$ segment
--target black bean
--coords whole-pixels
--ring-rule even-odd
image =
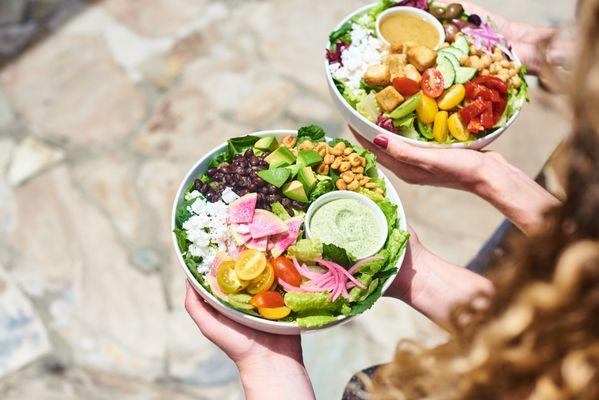
[[[258,176],[253,179],[253,183],[257,185],[259,187],[263,186],[265,183],[265,181],[261,178]]]
[[[203,188],[203,184],[199,179],[195,179],[194,184],[194,188],[199,191],[201,191],[202,186]]]
[[[292,210],[291,206],[287,206],[286,208],[285,206],[286,211],[291,215],[295,214],[293,212],[293,208]]]
[[[266,187],[268,187],[268,192],[269,194],[273,194],[276,193],[277,189],[274,185],[270,184]]]
[[[213,177],[216,180],[221,180],[224,176],[224,174],[220,172],[216,172]]]
[[[225,174],[229,173],[230,171],[230,169],[229,165],[224,165],[220,167],[220,172],[221,172]]]
[[[238,162],[238,164],[239,166],[244,168],[247,167],[247,161],[244,159],[240,159]]]
[[[250,183],[248,187],[248,188],[250,191],[251,192],[256,192],[257,188],[257,187],[254,183]]]
[[[216,174],[217,170],[216,168],[212,167],[207,170],[207,173],[209,177],[213,177]]]
[[[250,158],[250,161],[249,159],[251,165],[254,166],[259,165],[261,160],[257,157],[254,156]]]
[[[263,186],[258,188],[259,193],[266,194],[270,193],[269,192],[269,191],[267,186]]]
[[[244,195],[249,193],[250,192],[246,189],[241,189],[238,194],[241,196],[245,196]]]
[[[285,207],[289,207],[291,204],[291,200],[287,198],[283,198],[281,201],[281,204]]]
[[[270,152],[266,152],[262,153],[259,157],[260,158],[263,160],[269,155],[270,155]]]
[[[240,176],[244,174],[245,170],[243,167],[240,166],[235,169],[235,174],[238,176]]]
[[[264,201],[266,197],[266,195],[262,193],[258,192],[257,197],[257,202],[260,203],[264,202]]]
[[[259,166],[265,169],[268,169],[269,165],[266,161],[261,161]]]
[[[250,167],[246,167],[248,168],[245,168],[244,173],[245,176],[249,176],[252,172],[252,169]]]
[[[225,182],[229,184],[230,183],[232,183],[233,179],[234,178],[230,175],[226,175],[225,178]]]

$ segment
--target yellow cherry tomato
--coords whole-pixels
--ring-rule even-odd
[[[275,276],[273,267],[270,263],[266,263],[264,271],[257,277],[249,282],[248,286],[246,288],[247,293],[253,295],[264,292],[269,290],[273,284]]]
[[[435,100],[423,94],[421,101],[416,110],[420,122],[427,125],[433,123],[435,116],[438,111],[438,107]]]
[[[450,116],[447,123],[449,131],[453,137],[460,141],[467,141],[469,137],[469,134],[464,125],[457,112]]]
[[[465,94],[465,89],[464,85],[460,84],[455,84],[446,91],[437,101],[438,107],[442,110],[449,110],[454,108],[460,104],[464,100]]]
[[[217,283],[220,288],[224,293],[228,294],[235,293],[241,290],[248,285],[248,282],[239,279],[234,269],[235,263],[231,261],[223,261],[219,266],[217,272]]]
[[[291,311],[291,309],[285,306],[281,307],[271,308],[258,308],[260,315],[265,318],[271,320],[278,320],[283,318],[289,315]]]
[[[447,141],[448,133],[448,115],[447,111],[439,111],[435,116],[434,120],[433,129],[433,136],[436,141],[440,143],[444,143]]]
[[[265,269],[267,261],[264,253],[254,249],[245,249],[240,255],[235,264],[235,271],[239,279],[246,280],[251,280],[259,276]]]

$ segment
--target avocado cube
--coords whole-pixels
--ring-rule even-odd
[[[293,154],[288,148],[284,147],[279,147],[266,157],[265,160],[267,163],[272,164],[278,161],[281,166],[280,162],[283,161],[289,165],[293,164],[295,160],[295,156]]]
[[[311,167],[304,167],[299,170],[298,175],[298,180],[303,184],[305,192],[308,194],[312,191],[317,181],[317,179]]]
[[[290,163],[284,160],[277,160],[269,164],[269,169],[279,168],[288,167]]]
[[[297,164],[303,166],[310,166],[315,165],[323,161],[323,158],[314,150],[300,150],[298,154],[297,160]]]
[[[299,164],[294,164],[286,167],[290,172],[290,178],[295,178],[302,166],[298,165]]]
[[[257,175],[265,181],[279,188],[286,182],[290,175],[290,171],[286,168],[274,168],[272,169],[258,171]]]
[[[305,191],[302,183],[297,180],[293,180],[283,186],[282,190],[284,195],[289,198],[293,200],[301,202],[306,203],[308,202],[308,198]]]
[[[271,152],[275,150],[279,147],[278,142],[275,136],[268,136],[262,138],[257,141],[254,145],[255,148],[260,150],[267,151]]]

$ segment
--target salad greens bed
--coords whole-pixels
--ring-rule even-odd
[[[275,321],[294,322],[301,327],[320,327],[346,316],[359,314],[370,308],[381,295],[383,283],[398,270],[397,264],[410,235],[401,229],[396,205],[387,198],[384,178],[377,176],[376,157],[370,152],[343,139],[335,139],[327,143],[323,129],[312,125],[299,129],[297,135],[259,137],[248,135],[228,140],[226,150],[216,155],[206,171],[197,176],[185,191],[176,212],[174,234],[185,263],[197,281],[224,304],[246,314]],[[358,260],[340,244],[324,243],[317,237],[306,238],[304,225],[307,207],[319,197],[335,190],[349,190],[370,198],[384,213],[388,226],[384,247],[374,255]]]
[[[337,89],[348,104],[369,121],[393,133],[415,140],[448,144],[458,142],[469,143],[505,126],[510,118],[529,100],[525,66],[518,63],[505,38],[494,29],[492,21],[483,21],[478,15],[466,13],[460,2],[443,6],[427,0],[405,0],[401,1],[381,0],[369,9],[354,16],[330,34],[326,53],[329,71]],[[389,44],[377,36],[376,21],[381,13],[396,6],[414,7],[428,12],[442,23],[445,31],[445,41],[434,49],[416,42],[393,42]]]

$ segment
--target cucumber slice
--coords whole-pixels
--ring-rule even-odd
[[[457,35],[454,42],[452,46],[462,51],[464,54],[469,55],[470,51],[469,52],[470,48],[468,41],[464,35]]]
[[[447,89],[452,86],[455,80],[455,70],[453,66],[451,61],[444,55],[439,55],[437,59],[437,68],[443,77],[444,79],[444,89]]]
[[[418,130],[422,136],[423,136],[428,139],[433,139],[434,137],[432,133],[432,125],[428,125],[424,124],[419,120],[418,119],[417,124]]]
[[[457,58],[459,60],[460,60],[462,56],[466,54],[459,49],[455,47],[446,47],[444,48],[439,50],[438,53],[441,54],[451,54]]]
[[[399,119],[415,111],[420,104],[422,100],[422,92],[418,92],[418,93],[414,95],[406,100],[393,111],[389,115],[390,118],[395,119]]]
[[[441,54],[450,61],[455,71],[457,71],[461,66],[459,59],[454,55],[450,53],[446,52]]]
[[[474,78],[475,74],[476,76],[477,69],[468,67],[461,67],[455,71],[455,83],[458,83],[462,84],[467,82]]]

